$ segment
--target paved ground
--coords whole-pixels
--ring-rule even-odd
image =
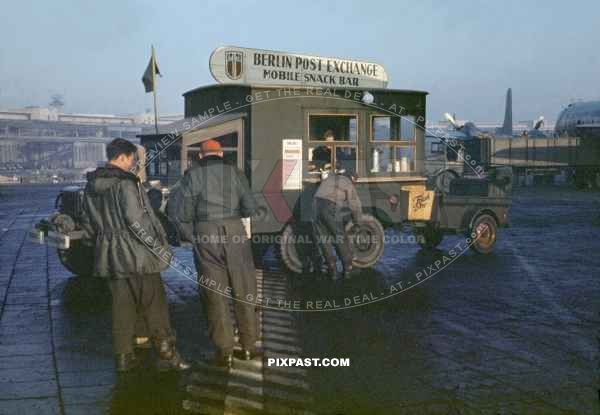
[[[278,367],[239,363],[229,375],[202,363],[212,351],[194,283],[171,270],[164,275],[182,351],[197,363],[192,374],[185,376],[159,375],[150,369],[117,379],[112,360],[107,288],[97,281],[74,278],[61,266],[53,249],[27,241],[26,232],[34,222],[50,213],[57,187],[28,186],[0,188],[0,414],[191,413],[320,413],[337,414],[382,413],[473,413],[508,414],[599,413],[600,259],[600,227],[592,223],[600,214],[600,195],[561,188],[516,189],[511,218],[512,227],[501,232],[496,252],[490,256],[450,255],[466,244],[460,237],[447,237],[437,253],[421,254],[406,233],[389,233],[400,242],[386,246],[385,259],[372,270],[360,272],[351,282],[337,284],[308,277],[294,278],[281,272],[271,254],[259,274],[264,299],[296,301],[302,307],[343,307],[348,301],[366,304],[339,310],[292,312],[276,307],[263,309],[263,344],[269,357],[334,357],[350,359],[350,367]],[[191,265],[189,253],[180,249],[176,257]]]

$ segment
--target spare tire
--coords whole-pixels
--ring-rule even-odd
[[[288,223],[284,228],[282,232],[278,250],[280,255],[282,264],[290,271],[299,274],[303,272],[304,256],[298,249],[297,244],[298,240],[297,235],[298,233],[296,229],[298,224]]]
[[[358,224],[351,222],[347,224],[346,229],[350,237],[354,255],[353,266],[357,268],[366,268],[374,266],[382,256],[384,251],[384,230],[379,220],[369,214],[363,214]]]
[[[353,266],[357,268],[367,268],[376,264],[383,254],[384,250],[384,229],[380,222],[373,216],[369,214],[363,214],[359,223],[357,225],[350,221],[346,226],[346,230],[349,234],[354,255]],[[312,239],[307,234],[306,229],[299,233],[296,229],[301,225],[289,223],[284,228],[281,235],[281,240],[279,248],[279,253],[283,264],[288,270],[298,274],[302,273],[306,262],[305,257],[311,248],[308,238]],[[298,249],[298,246],[307,247],[304,249]]]

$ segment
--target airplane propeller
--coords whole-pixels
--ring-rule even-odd
[[[448,113],[444,113],[444,115],[445,119],[456,129],[459,130],[465,125],[459,125],[456,120],[452,115]]]
[[[544,122],[544,116],[540,116],[534,124],[534,130],[538,130],[543,126]]]

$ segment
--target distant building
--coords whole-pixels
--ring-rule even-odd
[[[15,110],[0,110],[0,175],[18,174],[23,175],[46,170],[63,170],[72,175],[78,175],[77,171],[93,168],[105,160],[106,143],[115,138],[124,138],[138,143],[137,136],[142,133],[143,128],[154,124],[154,115],[149,113],[134,115],[84,114],[70,114],[58,112],[56,108],[27,107]],[[176,115],[168,115],[160,119],[159,124],[167,124],[184,117]]]
[[[63,113],[52,107],[44,107],[30,106],[25,108],[5,110],[0,110],[0,120],[42,121],[60,121],[68,123],[93,124],[150,124],[154,125],[154,114],[149,112],[131,115],[93,114]],[[183,114],[167,114],[165,115],[159,115],[159,120],[158,124],[168,124],[183,118]]]

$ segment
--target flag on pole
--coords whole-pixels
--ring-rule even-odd
[[[162,76],[160,72],[157,64],[155,55],[153,47],[152,49],[152,54],[150,60],[142,78],[142,81],[144,85],[146,93],[155,91],[156,83],[156,75],[160,75]]]
[[[154,46],[152,46],[151,51],[151,56],[150,61],[143,75],[142,80],[144,85],[146,93],[153,92],[154,108],[154,115],[155,133],[158,134],[159,133],[158,124],[158,109],[156,81],[156,75],[161,75],[158,66],[156,62],[156,56]]]

